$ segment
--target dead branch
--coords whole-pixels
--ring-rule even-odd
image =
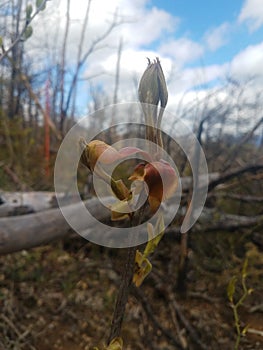
[[[207,349],[206,345],[202,343],[198,334],[184,315],[179,304],[176,302],[173,291],[171,287],[170,288],[166,282],[164,287],[164,282],[160,279],[157,273],[152,272],[150,276],[154,281],[156,288],[158,288],[160,293],[164,295],[165,299],[169,301],[169,302],[176,312],[178,318],[187,331],[190,337],[194,343],[198,345],[199,348],[203,350],[207,350]]]
[[[0,218],[0,254],[5,254],[38,246],[63,237],[70,233],[72,230],[59,209],[52,209],[38,213],[6,218]],[[85,204],[89,212],[99,220],[106,220],[110,215],[109,210],[102,206],[98,199],[93,198],[85,202]],[[79,209],[81,204],[77,204],[67,205],[64,209],[74,217],[78,217],[79,223],[79,229],[85,231],[87,228],[87,217],[83,218],[83,222],[78,216]]]
[[[162,324],[158,322],[157,317],[155,316],[153,311],[149,303],[149,302],[144,294],[141,289],[134,287],[133,286],[132,291],[132,292],[136,298],[141,304],[145,312],[155,328],[160,330],[165,337],[170,341],[170,343],[174,345],[179,349],[183,350],[183,348],[181,345],[169,330],[166,329]]]
[[[221,184],[231,180],[232,179],[236,177],[238,177],[244,174],[249,173],[254,174],[262,170],[263,169],[263,165],[259,164],[255,164],[257,165],[249,165],[245,167],[235,170],[225,174],[222,174],[218,179],[212,180],[210,182],[208,188],[208,192],[212,191],[214,188]]]
[[[220,192],[221,193],[213,193],[209,194],[209,198],[213,197],[218,198],[224,198],[232,200],[237,200],[241,202],[250,203],[262,203],[263,201],[263,197],[261,196],[255,196],[238,194],[226,193],[228,192],[224,193]]]

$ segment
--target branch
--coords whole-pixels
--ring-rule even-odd
[[[181,345],[170,331],[165,328],[162,324],[158,322],[157,318],[154,314],[149,302],[142,291],[139,288],[133,287],[133,294],[135,295],[136,299],[140,301],[143,308],[149,319],[152,323],[155,328],[160,330],[164,336],[168,339],[169,339],[170,343],[177,347],[178,349],[183,350],[183,348]]]
[[[261,196],[255,196],[239,194],[225,193],[212,193],[210,194],[209,195],[209,199],[210,197],[221,198],[226,198],[232,200],[237,200],[241,202],[252,203],[262,203],[263,201],[263,197]]]
[[[36,10],[34,14],[28,19],[26,21],[20,33],[14,41],[6,50],[2,44],[2,49],[3,53],[0,56],[0,63],[8,54],[22,39],[22,38],[26,31],[29,25],[38,14],[44,7],[46,3],[49,0],[43,0],[41,4]]]
[[[80,60],[78,61],[76,69],[70,86],[68,95],[66,103],[64,110],[64,113],[67,113],[75,87],[77,82],[80,70],[85,63],[88,58],[92,53],[96,51],[98,44],[102,42],[112,31],[115,27],[121,24],[123,22],[116,22],[116,21],[115,17],[113,21],[110,25],[107,30],[96,39],[93,42],[90,47]]]
[[[35,247],[49,242],[56,239],[62,238],[73,231],[65,219],[59,208],[57,209],[53,209],[33,214],[23,215],[14,217],[0,218],[0,254],[5,254]],[[110,215],[109,210],[104,207],[96,197],[85,202],[84,203],[91,215],[96,217],[99,221],[107,219]],[[78,204],[72,204],[63,208],[74,217],[78,217],[78,226],[79,230],[84,232],[87,228],[87,217],[82,218],[78,215],[80,206],[82,203]]]
[[[212,190],[220,184],[224,183],[232,179],[233,178],[237,177],[246,173],[250,173],[254,174],[263,169],[263,165],[257,164],[259,165],[249,165],[240,169],[233,171],[223,175],[217,179],[210,181],[208,188],[208,192],[212,191]]]
[[[259,121],[254,125],[252,129],[247,132],[235,146],[234,151],[233,149],[229,157],[225,162],[225,166],[224,170],[228,169],[232,163],[233,161],[237,156],[240,151],[242,145],[243,145],[250,140],[249,139],[253,136],[254,133],[259,127],[263,122],[263,117],[261,117]]]

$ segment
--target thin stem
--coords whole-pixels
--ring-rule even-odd
[[[108,343],[110,343],[115,337],[119,337],[121,332],[122,323],[128,298],[130,288],[134,271],[135,257],[137,246],[127,248],[127,258],[122,271],[121,282],[118,293],[114,311],[111,327]]]
[[[121,281],[117,297],[113,316],[112,321],[110,333],[108,340],[108,344],[116,337],[120,336],[122,324],[129,293],[132,282],[133,275],[134,273],[136,252],[139,246],[132,246],[127,249],[127,255],[126,260],[124,264],[121,277]],[[136,214],[131,217],[130,222],[131,227],[135,227],[141,223],[147,206],[147,201],[138,211]]]

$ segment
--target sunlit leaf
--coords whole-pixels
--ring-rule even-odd
[[[128,213],[129,213],[132,211],[127,201],[120,201],[110,206],[111,212],[111,220],[114,221],[118,221],[123,220],[129,217]]]
[[[148,238],[149,239],[145,248],[144,253],[143,252],[144,257],[147,257],[154,252],[159,243],[162,238],[164,234],[165,229],[163,217],[161,214],[156,224],[155,228],[152,227],[154,226],[150,223],[147,224]]]
[[[248,258],[246,258],[243,265],[242,270],[242,277],[245,278],[246,278],[247,274],[248,260]]]
[[[228,300],[229,298],[230,302],[233,302],[233,298],[235,291],[236,286],[237,278],[235,275],[234,277],[232,277],[228,285],[227,290]]]
[[[247,332],[249,328],[249,324],[247,325],[243,328],[243,329],[241,333],[243,336],[246,335]]]
[[[123,346],[123,342],[122,338],[118,337],[116,338],[115,338],[110,342],[109,346],[104,349],[106,350],[122,350]]]
[[[248,295],[252,294],[254,290],[253,288],[249,288],[248,291]]]
[[[113,339],[108,346],[104,347],[103,346],[103,350],[122,350],[123,348],[123,342],[122,338],[118,337],[117,337]],[[93,347],[93,350],[101,350],[97,347]]]
[[[144,257],[142,253],[137,250],[136,252],[135,263],[135,271],[133,277],[133,283],[138,287],[141,285],[145,278],[150,272],[152,268],[152,265],[148,259]]]

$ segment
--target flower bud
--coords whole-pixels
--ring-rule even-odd
[[[162,137],[160,128],[163,114],[165,108],[168,100],[168,93],[165,79],[160,62],[158,58],[157,58],[152,62],[149,60],[148,66],[143,75],[140,81],[138,94],[142,107],[145,118],[146,126],[146,139],[154,143],[157,143],[161,147],[163,147]],[[158,106],[160,102],[160,109],[157,117]],[[153,149],[152,152],[156,152]]]
[[[162,68],[160,62],[158,58],[152,62],[149,59],[149,64],[142,77],[140,81],[138,95],[139,93],[139,101],[142,103],[156,105],[156,106],[160,103],[161,108],[165,108],[167,103],[168,97],[168,93],[165,79]]]

